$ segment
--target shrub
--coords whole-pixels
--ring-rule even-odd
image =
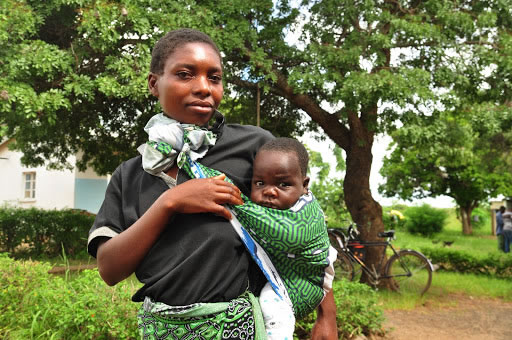
[[[137,305],[131,302],[131,296],[136,288],[130,281],[124,281],[114,287],[108,287],[100,278],[97,270],[86,270],[73,279],[48,274],[51,264],[29,261],[18,261],[11,259],[5,254],[0,254],[0,315],[0,339],[33,339],[37,338],[52,339],[138,339],[136,316]]]
[[[27,209],[10,207],[0,207],[0,250],[7,251],[12,254],[23,254],[40,257],[41,255],[54,256],[59,256],[63,246],[67,254],[74,256],[81,252],[85,252],[86,237],[91,226],[94,220],[94,215],[84,211],[74,209],[54,210],[46,210],[34,208]]]
[[[401,230],[405,228],[406,220],[401,211],[395,208],[390,207],[392,208],[384,208],[383,215],[383,222],[385,226],[386,229],[396,229]]]
[[[439,265],[440,269],[464,273],[481,274],[499,278],[512,280],[512,257],[502,254],[497,255],[492,253],[484,257],[476,257],[469,252],[458,250],[453,250],[442,248],[425,248],[421,248],[422,253],[431,259],[434,264]]]
[[[482,207],[476,207],[472,212],[471,217],[472,221],[471,223],[473,228],[478,229],[480,229],[485,226],[490,225],[490,209],[486,209]]]
[[[133,281],[124,281],[113,287],[108,287],[100,278],[97,270],[86,270],[73,279],[63,276],[55,276],[47,273],[51,266],[47,263],[29,261],[13,260],[4,253],[0,253],[0,326],[0,339],[33,339],[37,338],[52,339],[138,339],[136,316],[138,305],[131,302],[131,296],[137,288]],[[372,334],[381,333],[383,318],[382,310],[377,306],[376,292],[366,285],[354,282],[336,281],[334,291],[338,314],[337,321],[340,338],[348,338],[361,334]],[[308,317],[297,322],[297,333],[302,340],[308,338],[316,317],[316,312],[312,312]]]
[[[384,319],[382,310],[377,305],[377,294],[372,288],[364,284],[343,280],[334,282],[333,290],[337,308],[337,318],[338,332],[340,339],[348,339],[360,335],[381,334]],[[296,336],[300,339],[308,339],[314,323],[316,319],[316,312],[313,312],[305,318],[296,322]]]
[[[429,236],[441,232],[447,216],[446,210],[434,208],[427,204],[422,204],[424,205],[409,208],[405,211],[406,219],[406,227],[409,232],[415,234],[420,234],[425,236]]]

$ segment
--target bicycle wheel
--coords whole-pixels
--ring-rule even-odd
[[[334,280],[340,280],[344,278],[350,281],[353,279],[353,267],[351,262],[347,255],[342,252],[343,251],[338,250],[337,258],[335,262],[334,263],[334,269],[335,273]]]
[[[391,284],[393,289],[405,294],[411,293],[423,295],[430,288],[432,277],[432,271],[430,263],[425,256],[415,251],[409,250],[403,250],[398,253],[398,255],[393,255],[388,261],[386,265],[386,273],[388,277],[391,277]]]

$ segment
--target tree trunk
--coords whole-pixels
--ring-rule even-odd
[[[369,180],[373,156],[371,150],[373,143],[373,133],[367,130],[361,125],[359,126],[352,126],[350,136],[350,143],[349,147],[345,149],[346,153],[346,172],[344,180],[344,186],[345,202],[353,220],[357,225],[363,241],[383,241],[376,235],[384,230],[384,226],[382,216],[382,208],[379,203],[374,200],[371,193]],[[368,247],[366,250],[366,257],[365,262],[370,268],[383,269],[378,266],[385,263],[385,260],[382,247]],[[362,282],[370,282],[364,274],[361,279]],[[381,282],[379,285],[387,286],[388,282]]]
[[[373,156],[371,152],[375,133],[373,129],[377,124],[377,103],[361,109],[360,113],[346,109],[347,125],[341,123],[337,115],[331,114],[323,109],[308,95],[295,93],[284,75],[275,70],[277,81],[274,90],[277,94],[289,100],[295,105],[305,111],[313,121],[317,122],[331,139],[346,152],[346,172],[344,180],[344,199],[353,220],[358,226],[363,241],[382,241],[377,236],[384,228],[382,217],[382,208],[379,203],[374,200],[371,194],[369,180]],[[381,247],[372,247],[367,250],[365,263],[378,269],[383,254]],[[363,275],[362,281],[366,280]]]
[[[473,206],[472,205],[468,205],[466,206],[460,206],[460,213],[462,224],[462,231],[464,235],[470,235],[473,233],[471,220],[471,216],[473,208]]]

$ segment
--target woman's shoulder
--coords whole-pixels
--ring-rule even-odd
[[[226,124],[223,130],[221,139],[228,140],[232,143],[235,143],[247,141],[260,145],[261,145],[270,140],[275,138],[270,132],[260,127],[250,125],[232,124]]]
[[[249,132],[258,135],[268,136],[269,138],[273,138],[272,134],[268,131],[260,127],[255,126],[251,125],[233,124],[226,124],[225,127],[225,131],[226,129],[233,132],[245,133]]]
[[[113,177],[129,175],[135,173],[133,172],[138,172],[143,171],[142,164],[142,159],[141,155],[139,155],[132,158],[122,162],[116,169],[112,175]]]

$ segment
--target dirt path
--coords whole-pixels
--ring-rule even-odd
[[[384,339],[397,340],[451,340],[455,339],[476,340],[512,340],[512,302],[505,302],[501,300],[474,298],[467,296],[454,295],[447,297],[447,306],[423,306],[410,311],[394,310],[385,312],[386,319],[385,328],[390,330]]]

